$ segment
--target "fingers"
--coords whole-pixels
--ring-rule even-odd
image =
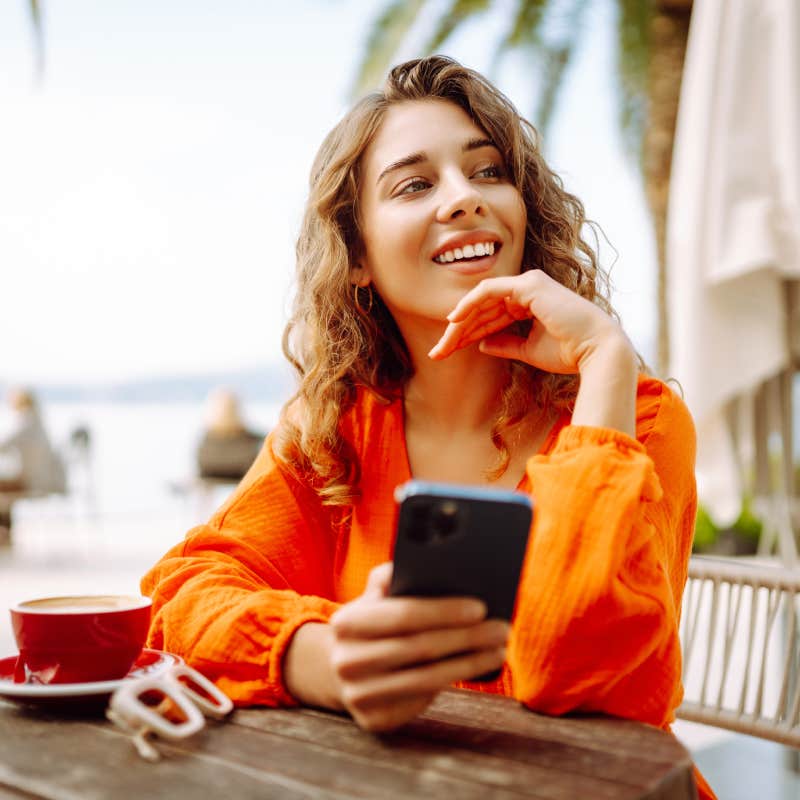
[[[536,288],[549,279],[538,269],[514,276],[486,279],[464,295],[447,318],[449,323],[442,337],[427,355],[434,360],[441,360],[456,350],[467,346],[486,337],[500,332],[516,321],[532,317],[531,305],[535,298]]]
[[[516,336],[512,334],[506,334],[500,333],[484,338],[479,345],[480,350],[485,354],[509,359],[526,360],[526,355],[527,338]]]
[[[442,337],[427,355],[434,360],[440,360],[446,357],[456,350],[467,346],[489,335],[503,330],[515,321],[516,317],[509,313],[505,305],[501,303],[487,309],[463,322],[449,324]]]
[[[361,727],[370,730],[391,730],[409,721],[423,711],[439,691],[455,681],[466,680],[499,668],[503,662],[509,631],[509,624],[502,620],[486,620],[487,606],[477,598],[461,597],[424,598],[387,596],[393,564],[387,562],[372,570],[364,594],[340,608],[323,628],[331,633],[325,656],[336,693],[336,707],[346,709]]]
[[[458,343],[458,347],[466,347],[491,335],[503,330],[515,321],[509,314],[504,314],[497,318],[480,325],[471,328],[467,331],[464,331]]]
[[[355,722],[363,729],[375,733],[392,731],[409,722],[423,712],[436,696],[436,692],[426,693],[397,698],[389,704],[380,702],[370,703],[365,702],[353,706],[348,709]]]
[[[486,617],[486,605],[476,598],[431,598],[393,597],[373,600],[365,593],[361,598],[342,607],[331,617],[330,622],[337,636],[348,638],[369,638],[388,637],[411,634],[427,630],[437,630],[475,624]]]
[[[393,571],[393,566],[392,562],[386,562],[373,568],[368,575],[367,584],[363,595],[378,598],[385,597],[388,593]]]
[[[587,361],[586,354],[596,352],[608,342],[619,340],[620,328],[601,308],[545,274],[542,270],[534,269],[516,275],[485,279],[464,295],[447,318],[449,323],[441,338],[428,354],[434,360],[444,359],[457,350],[480,342],[480,350],[488,355],[522,361],[547,372],[574,375]],[[532,319],[534,323],[525,340],[513,336],[507,329],[512,323],[522,319]]]
[[[372,640],[366,639],[339,640],[332,656],[332,662],[335,672],[341,680],[353,680],[376,674],[394,671],[451,657],[471,651],[494,649],[506,646],[510,627],[504,620],[492,619],[475,625],[458,628],[423,632],[407,636]]]
[[[512,297],[518,292],[520,276],[510,276],[499,278],[492,278],[484,280],[464,295],[447,318],[450,323],[462,322],[468,317],[471,310],[488,302],[494,303],[506,297]]]
[[[410,720],[424,709],[436,693],[457,681],[467,680],[501,667],[505,659],[505,647],[471,652],[404,670],[379,674],[372,678],[346,683],[342,691],[342,698],[345,705],[361,727],[371,730],[388,730]]]

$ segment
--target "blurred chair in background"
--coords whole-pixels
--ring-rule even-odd
[[[91,434],[89,428],[84,425],[79,425],[71,431],[69,443],[70,447],[87,454],[91,448]]]
[[[207,427],[197,448],[196,455],[197,472],[200,479],[205,480],[225,482],[238,482],[245,474],[257,455],[264,441],[264,434],[247,428],[241,416],[238,399],[235,393],[227,389],[217,389],[209,395],[206,421]]]
[[[794,568],[741,559],[721,559],[693,556],[690,562],[688,581],[684,596],[680,635],[683,655],[684,701],[675,714],[682,719],[714,726],[780,743],[792,748],[800,748],[800,571]],[[789,765],[796,769],[796,758],[790,758]],[[799,750],[789,751],[795,757]]]
[[[93,464],[93,440],[91,429],[85,424],[81,423],[72,428],[67,441],[63,449],[64,460],[68,468],[68,479],[70,494],[79,499],[86,511],[93,511],[95,502],[95,488]]]
[[[205,413],[206,426],[195,452],[195,475],[188,481],[172,481],[169,485],[170,491],[192,501],[192,517],[198,522],[206,520],[217,502],[221,493],[239,482],[250,467],[263,445],[265,434],[249,429],[243,420],[237,395],[229,389],[217,388],[209,394]]]

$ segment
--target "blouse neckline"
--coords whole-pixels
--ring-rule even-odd
[[[402,451],[402,461],[406,480],[413,479],[405,431],[405,414],[402,394],[393,403]],[[568,422],[565,413],[561,413],[553,423],[536,452],[531,454],[528,458],[546,454],[551,450],[560,431]],[[528,474],[525,470],[515,486],[515,491],[523,491],[528,485]]]

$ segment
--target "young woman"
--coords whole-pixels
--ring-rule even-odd
[[[389,730],[413,719],[449,684],[509,695],[540,712],[597,711],[667,727],[682,696],[678,621],[695,517],[694,430],[685,406],[663,383],[641,374],[639,359],[606,300],[595,254],[582,238],[583,208],[548,168],[539,152],[535,132],[503,95],[481,76],[441,56],[401,64],[392,71],[383,90],[360,101],[328,135],[312,168],[310,195],[297,248],[297,294],[283,349],[300,374],[299,388],[239,489],[208,524],[192,530],[143,579],[143,590],[155,600],[150,645],[181,654],[241,704],[305,704],[347,711],[366,730]],[[537,508],[512,626],[487,618],[477,599],[387,598],[396,513],[392,490],[409,477],[515,489],[531,494]],[[470,679],[502,666],[496,682],[470,685]]]

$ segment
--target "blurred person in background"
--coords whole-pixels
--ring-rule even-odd
[[[207,429],[198,445],[196,454],[197,470],[200,478],[208,479],[238,481],[243,477],[255,459],[264,441],[264,434],[248,429],[242,419],[238,398],[233,391],[221,388],[211,393],[208,400]]]
[[[61,458],[52,445],[40,415],[37,401],[33,392],[29,389],[17,388],[8,392],[8,403],[11,413],[11,423],[8,429],[0,433],[0,492],[9,495],[43,495],[66,492],[66,477],[64,465]],[[11,518],[11,500],[0,501],[0,544],[10,540]]]

